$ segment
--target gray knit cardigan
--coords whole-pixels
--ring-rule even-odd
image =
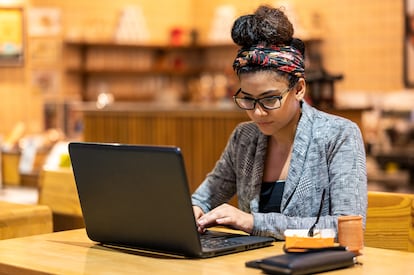
[[[213,169],[192,196],[192,204],[200,207],[206,213],[221,204],[229,201],[236,194],[239,209],[252,214],[254,218],[253,235],[272,236],[278,239],[284,239],[283,232],[287,229],[307,229],[313,224],[318,212],[323,190],[326,189],[322,212],[317,228],[333,228],[337,233],[337,217],[343,215],[361,215],[365,227],[367,202],[367,184],[366,161],[364,145],[360,130],[356,124],[344,118],[328,114],[320,111],[303,102],[302,107],[302,114],[296,131],[291,161],[282,200],[280,213],[259,213],[259,203],[265,157],[268,137],[262,134],[256,125],[252,122],[243,122],[235,128],[221,157]]]

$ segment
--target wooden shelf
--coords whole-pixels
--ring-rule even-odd
[[[231,65],[238,46],[229,44],[193,45],[181,45],[177,46],[167,45],[157,45],[118,43],[109,41],[66,41],[64,49],[68,52],[65,67],[65,72],[71,84],[78,82],[79,89],[83,101],[95,100],[100,88],[104,85],[113,94],[116,100],[121,99],[128,100],[128,94],[131,101],[143,98],[138,94],[144,94],[146,99],[148,95],[160,90],[167,91],[172,87],[179,89],[178,93],[182,94],[184,98],[193,98],[194,88],[199,86],[188,84],[195,79],[199,80],[202,75],[209,74],[213,76],[220,74],[224,75],[231,71]],[[233,77],[226,75],[226,79]]]
[[[111,68],[91,69],[85,68],[86,69],[80,68],[70,68],[65,70],[68,73],[74,73],[78,74],[80,73],[88,75],[100,75],[104,76],[119,75],[141,75],[145,76],[158,75],[181,76],[191,76],[200,74],[204,70],[200,69],[157,69],[147,70],[133,69],[123,68],[119,69]]]
[[[68,63],[65,67],[66,75],[70,77],[75,76],[75,80],[71,79],[70,83],[78,82],[79,90],[83,101],[95,100],[101,86],[105,86],[114,95],[115,101],[121,99],[134,101],[143,98],[147,99],[159,91],[172,91],[187,100],[209,97],[206,93],[214,93],[214,87],[201,91],[201,87],[206,85],[202,76],[214,77],[220,75],[225,79],[228,87],[220,87],[221,91],[216,94],[228,94],[222,90],[228,91],[238,89],[234,86],[237,81],[232,69],[233,60],[237,52],[238,46],[230,44],[177,45],[119,43],[112,41],[65,41],[65,47],[72,55],[68,55]],[[333,76],[325,73],[322,64],[322,57],[320,53],[320,39],[310,39],[305,41],[307,50],[307,57],[310,64],[307,68],[307,77],[309,90],[308,94],[315,106],[333,106],[334,83],[343,78],[342,74]],[[211,82],[207,85],[215,85],[214,80],[206,80]],[[211,98],[220,98],[220,96],[212,95]],[[146,95],[141,98],[140,94]]]
[[[193,49],[197,50],[214,49],[212,48],[219,49],[228,49],[228,48],[237,50],[237,45],[233,44],[196,44],[180,45],[158,44],[146,44],[126,43],[122,43],[114,41],[75,41],[67,40],[63,42],[67,46],[71,46],[80,47],[78,46],[87,47],[100,47],[115,48],[113,47],[120,48],[135,48],[153,50],[165,50],[169,51],[174,50],[184,50]]]

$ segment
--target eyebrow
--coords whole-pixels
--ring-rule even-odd
[[[266,91],[258,95],[258,97],[261,97],[266,96],[272,93],[277,92],[281,92],[278,90],[270,90]],[[253,97],[253,95],[246,92],[242,90],[239,91],[244,95],[248,96]],[[279,95],[275,95],[273,96],[277,96]]]

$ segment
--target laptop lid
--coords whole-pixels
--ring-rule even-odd
[[[176,147],[73,142],[69,146],[69,151],[87,233],[90,239],[105,244],[134,247],[155,251],[199,257],[204,257],[201,246],[192,208],[183,159],[180,149]],[[250,248],[255,244],[249,244],[244,248],[234,249],[234,251]],[[214,256],[217,254],[209,250],[209,255]],[[271,242],[267,239],[267,245]]]

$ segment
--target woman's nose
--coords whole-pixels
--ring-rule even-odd
[[[254,115],[261,116],[267,115],[267,111],[258,103],[256,103],[254,111]]]

